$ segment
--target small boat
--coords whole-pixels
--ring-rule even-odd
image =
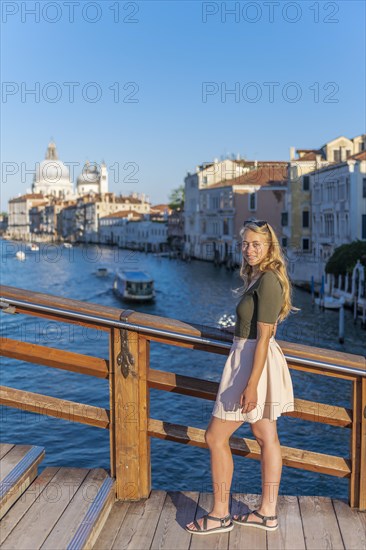
[[[63,244],[64,249],[65,248],[72,248],[73,246],[71,243],[65,242]]]
[[[155,298],[154,282],[151,276],[147,272],[131,270],[121,270],[116,273],[113,285],[114,292],[121,298],[132,301],[149,301]]]
[[[109,273],[107,268],[105,267],[99,267],[96,272],[96,276],[99,277],[104,277],[108,275]]]
[[[24,252],[22,251],[17,251],[15,255],[18,260],[23,261],[25,260],[26,256]]]
[[[343,297],[339,298],[339,299],[332,296],[326,296],[321,300],[319,297],[314,300],[315,304],[319,305],[323,305],[325,309],[338,309],[343,305],[344,305],[345,301]]]
[[[34,251],[39,251],[39,246],[34,243],[30,243],[26,245],[27,249],[33,252]]]

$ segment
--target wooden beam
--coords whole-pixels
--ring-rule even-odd
[[[108,360],[102,358],[94,357],[54,348],[47,347],[15,340],[8,338],[3,338],[1,344],[1,355],[26,362],[38,364],[93,376],[100,378],[108,378],[109,374],[109,365]]]
[[[338,477],[349,477],[351,470],[351,463],[348,459],[340,457],[287,447],[281,446],[282,457],[284,465],[309,471],[326,474]],[[205,430],[171,423],[155,419],[149,418],[148,431],[150,436],[204,448],[208,448],[204,438]],[[230,440],[231,451],[235,454],[258,460],[262,459],[259,445],[257,441],[244,438],[240,438],[232,436]]]
[[[206,380],[153,369],[149,369],[148,378],[149,387],[152,388],[214,401],[216,399],[219,383]],[[295,411],[284,412],[283,415],[336,426],[351,428],[352,424],[352,410],[341,407],[295,398]]]
[[[69,421],[76,422],[102,428],[109,428],[109,411],[105,409],[85,404],[78,403],[48,396],[36,393],[11,388],[4,386],[0,386],[0,404],[35,413],[64,419]]]

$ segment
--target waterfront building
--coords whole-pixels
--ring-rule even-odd
[[[109,244],[115,244],[120,247],[137,250],[152,251],[162,251],[167,247],[168,239],[168,221],[161,219],[155,206],[155,214],[142,214],[133,210],[125,210],[111,214],[100,219],[99,226],[99,233],[100,243]]]
[[[46,198],[44,201],[38,204],[31,207],[29,211],[30,229],[30,234],[38,234],[44,231],[44,226],[45,214],[44,216],[45,209],[48,203]]]
[[[125,242],[125,227],[128,221],[137,221],[142,219],[143,215],[134,210],[122,210],[100,218],[99,223],[99,242],[102,244],[116,244],[120,246]]]
[[[196,166],[196,172],[192,173],[188,172],[184,180],[185,186],[184,225],[184,252],[191,256],[200,257],[201,226],[200,219],[200,191],[213,185],[222,182],[233,179],[248,172],[255,163],[246,161],[239,157],[235,160],[231,159],[227,159],[220,161],[216,158],[211,162],[204,163]]]
[[[171,213],[168,218],[168,232],[167,237],[169,245],[173,250],[183,251],[184,247],[184,210],[182,206],[181,208],[173,209]]]
[[[99,220],[116,212],[129,211],[134,211],[142,215],[150,213],[151,206],[149,202],[146,202],[146,195],[140,195],[133,193],[128,196],[117,196],[113,193],[106,193],[96,195],[93,193],[77,198],[77,209],[76,213],[77,223],[76,225],[79,233],[78,239],[86,242],[99,243]]]
[[[36,236],[51,237],[55,237],[58,235],[57,226],[57,217],[61,210],[71,202],[58,199],[52,196],[49,196],[41,203],[32,207],[29,212],[30,221],[31,225],[30,229],[30,233]]]
[[[171,215],[172,211],[168,204],[160,204],[152,206],[151,205],[150,214],[147,218],[156,221],[161,221],[168,222],[169,216]]]
[[[77,219],[76,215],[77,207],[76,200],[74,201],[69,201],[67,205],[62,208],[57,217],[57,231],[58,235],[65,239],[74,241],[78,240],[78,236]]]
[[[44,233],[49,235],[58,236],[58,217],[63,208],[74,202],[73,200],[65,200],[51,199],[51,201],[45,206],[44,211],[44,224],[43,229]]]
[[[76,239],[75,231],[79,231],[80,220],[75,220],[72,224],[69,216],[73,208],[70,202],[78,198],[87,196],[93,202],[93,197],[108,196],[108,172],[104,161],[100,167],[87,161],[77,180],[77,189],[74,191],[68,167],[59,159],[55,143],[51,141],[47,148],[45,159],[41,162],[36,164],[32,187],[32,192],[9,200],[9,224],[7,234],[11,237],[17,239],[32,238],[31,233],[38,237],[63,235],[65,237],[73,235]],[[64,216],[59,216],[63,207],[69,208]],[[89,225],[94,229],[95,221],[91,215]]]
[[[323,267],[338,246],[357,240],[366,240],[366,151],[352,155],[342,162],[310,173],[312,221],[313,256]]]
[[[281,230],[281,215],[287,182],[287,162],[281,161],[242,161],[239,162],[243,173],[238,177],[228,179],[212,184],[199,187],[199,173],[187,176],[185,182],[187,195],[185,204],[189,206],[186,213],[185,234],[185,253],[197,258],[219,262],[240,263],[239,234],[244,220],[252,217],[267,219],[277,230]]]
[[[167,249],[167,243],[168,229],[167,222],[157,221],[146,219],[141,215],[132,211],[124,211],[108,216],[100,220],[100,242],[107,244],[116,244],[118,247],[149,252],[154,251],[161,251]]]
[[[290,154],[288,188],[285,199],[285,206],[282,215],[282,243],[289,260],[289,273],[293,280],[299,283],[309,283],[313,275],[316,282],[320,282],[324,267],[324,262],[330,253],[323,251],[319,257],[319,247],[314,246],[314,233],[313,222],[314,218],[312,210],[313,201],[311,179],[311,175],[325,170],[328,175],[333,174],[333,167],[337,170],[338,165],[347,159],[365,149],[365,134],[351,139],[342,136],[330,141],[317,149],[297,149],[298,158],[295,158],[295,147],[290,147]]]
[[[0,234],[3,234],[7,232],[8,226],[8,215],[5,213],[1,213],[0,216]]]
[[[216,184],[201,192],[201,197],[203,204],[201,219],[202,227],[202,239],[209,239],[213,256],[220,262],[226,262],[231,259],[236,263],[240,263],[241,245],[240,233],[244,220],[252,218],[267,220],[274,228],[278,235],[281,229],[281,214],[287,182],[287,162],[260,162],[255,169],[229,182]]]
[[[8,201],[9,217],[7,234],[10,238],[19,239],[24,239],[29,240],[31,235],[31,223],[30,212],[31,208],[45,204],[45,197],[40,193],[28,193]]]
[[[146,252],[157,252],[164,251],[167,247],[168,227],[168,223],[163,221],[156,221],[145,219],[146,220],[134,221],[128,221],[124,228],[124,232],[120,246],[136,250],[143,250]]]

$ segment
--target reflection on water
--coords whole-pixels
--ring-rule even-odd
[[[3,284],[124,309],[132,307],[120,301],[112,292],[113,274],[119,268],[148,270],[155,280],[156,298],[155,303],[137,304],[132,309],[203,325],[218,326],[220,319],[234,315],[237,300],[230,291],[242,285],[237,272],[229,272],[224,267],[216,268],[210,263],[197,261],[187,263],[142,253],[96,246],[77,246],[67,249],[54,245],[40,245],[40,250],[35,252],[25,250],[26,258],[23,262],[16,260],[15,253],[22,248],[20,243],[1,241],[1,280]],[[2,440],[17,443],[31,443],[45,446],[47,455],[41,467],[52,465],[96,467],[109,468],[109,433],[104,430],[2,407],[1,412]],[[294,305],[301,308],[301,312],[293,315],[278,327],[276,339],[365,355],[365,331],[353,324],[352,311],[345,309],[345,343],[338,344],[338,313],[312,306],[310,293],[294,288]],[[109,408],[108,381],[69,372],[2,358],[1,375],[3,385],[51,395],[78,402]],[[12,338],[99,357],[108,357],[108,338],[106,333],[73,325],[62,324],[23,315],[2,315],[2,335]],[[211,491],[210,460],[208,451],[161,440],[151,439],[153,488]],[[281,417],[277,423],[281,445],[342,456],[349,447],[349,430],[312,423],[296,418]],[[225,360],[225,356],[151,343],[151,367],[219,382]],[[210,419],[213,402],[151,389],[150,417],[184,425],[190,425],[205,429]],[[351,382],[291,370],[295,397],[341,406],[350,407]],[[284,467],[280,494],[307,494],[347,498],[348,480]],[[232,492],[260,493],[260,462],[234,456],[235,469]],[[234,435],[253,438],[249,425],[245,424]],[[107,267],[110,273],[105,277],[96,277],[97,267]]]

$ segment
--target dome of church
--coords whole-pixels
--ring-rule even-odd
[[[41,163],[37,163],[35,173],[34,181],[37,183],[43,183],[48,185],[57,184],[62,181],[70,181],[70,176],[68,167],[60,160],[59,160],[54,142],[50,142],[46,154],[46,158]]]
[[[77,181],[77,186],[89,184],[99,184],[100,174],[100,173],[96,164],[91,164],[87,161],[84,166],[82,173],[78,176]]]
[[[37,163],[36,167],[35,182],[46,182],[51,185],[65,179],[69,180],[69,169],[65,166],[63,162],[59,160],[44,160],[40,163]]]

